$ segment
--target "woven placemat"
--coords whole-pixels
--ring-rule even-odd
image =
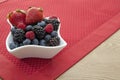
[[[1,77],[5,80],[53,80],[55,79],[67,70],[84,57],[91,51],[109,37],[120,28],[120,12],[119,14],[120,8],[120,0],[46,0],[8,0],[8,1],[1,4],[0,5],[0,77]],[[8,24],[6,20],[6,17],[7,13],[16,9],[22,9],[26,10],[29,6],[43,7],[45,16],[49,16],[54,15],[58,16],[61,20],[61,34],[68,44],[66,48],[63,50],[56,56],[52,59],[41,59],[35,58],[21,59],[21,60],[16,58],[10,53],[8,53],[8,52],[5,45],[5,41],[8,34],[10,30],[10,26]]]

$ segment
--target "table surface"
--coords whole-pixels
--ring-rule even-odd
[[[120,80],[120,30],[119,30],[109,38],[95,49],[89,54],[80,61],[75,65],[59,77],[57,80]]]

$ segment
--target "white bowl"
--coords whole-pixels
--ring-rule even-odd
[[[9,45],[12,41],[13,43],[13,38],[11,32],[8,34],[6,41],[6,47],[9,53],[10,53],[18,58],[27,58],[31,57],[36,58],[44,58],[48,59],[52,58],[60,52],[67,44],[65,40],[61,37],[60,32],[60,25],[58,31],[58,35],[60,38],[60,45],[51,47],[52,46],[46,46],[32,45],[27,45],[19,47],[12,49],[9,48]],[[8,18],[7,21],[11,27],[12,29],[13,25],[9,22]]]

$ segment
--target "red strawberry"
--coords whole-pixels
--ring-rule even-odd
[[[8,18],[12,25],[15,26],[16,26],[20,23],[24,23],[25,25],[25,22],[26,14],[24,10],[17,10],[15,11],[14,11],[8,14]]]
[[[53,25],[51,24],[47,24],[47,25],[44,29],[47,33],[51,33],[53,30]]]
[[[33,40],[35,37],[35,35],[33,31],[28,31],[27,33],[26,31],[25,37],[31,40]]]
[[[41,8],[31,7],[27,10],[26,19],[26,24],[34,24],[41,21],[43,18],[43,10]]]

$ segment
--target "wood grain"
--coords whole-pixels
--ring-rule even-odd
[[[70,69],[60,76],[57,80],[120,80],[120,30],[119,30],[108,39],[95,49],[89,54],[75,65]]]

